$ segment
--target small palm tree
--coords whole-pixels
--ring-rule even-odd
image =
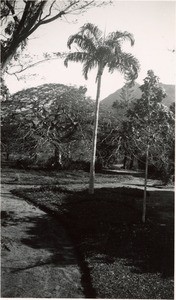
[[[122,32],[118,31],[110,33],[105,37],[102,31],[96,26],[90,23],[88,23],[81,27],[78,33],[69,37],[67,44],[70,49],[73,43],[76,44],[78,50],[75,52],[70,52],[67,56],[64,62],[66,67],[68,65],[68,61],[79,62],[83,63],[83,74],[86,80],[89,71],[97,66],[97,77],[96,75],[97,88],[95,112],[93,137],[92,156],[90,168],[89,194],[94,194],[95,164],[96,155],[97,133],[98,126],[99,108],[100,91],[101,85],[101,79],[104,70],[106,66],[111,74],[114,70],[118,70],[125,75],[126,80],[131,81],[135,80],[138,76],[139,64],[138,60],[130,54],[122,51],[121,46],[122,42],[126,40],[130,41],[131,45],[134,45],[134,40],[133,35],[127,32]]]

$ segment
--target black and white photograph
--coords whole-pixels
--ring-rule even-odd
[[[175,93],[176,71],[175,46],[176,42],[176,1],[146,0],[1,0],[0,5],[1,74],[0,78],[1,128],[1,298],[103,299],[174,299],[174,236],[175,156]]]

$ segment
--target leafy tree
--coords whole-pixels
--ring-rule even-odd
[[[172,112],[165,106],[161,102],[166,96],[165,92],[162,88],[159,83],[159,78],[155,76],[153,71],[151,70],[147,72],[147,76],[144,80],[144,84],[140,87],[142,91],[142,97],[134,103],[132,108],[128,110],[127,115],[129,119],[126,124],[126,126],[131,147],[135,153],[140,152],[140,156],[145,157],[145,178],[144,189],[143,212],[142,220],[145,222],[146,216],[146,194],[147,188],[148,170],[149,162],[158,165],[162,170],[165,164],[168,168],[168,161],[169,153],[173,146],[173,142],[174,122],[174,117]]]
[[[94,123],[93,138],[92,155],[90,171],[89,193],[94,193],[95,164],[96,153],[97,135],[98,124],[99,110],[99,104],[101,84],[101,79],[104,70],[106,66],[111,74],[113,72],[118,69],[121,73],[125,74],[127,80],[131,81],[137,78],[137,73],[139,68],[139,64],[136,58],[130,54],[122,51],[121,45],[123,41],[130,41],[132,46],[134,43],[134,38],[130,33],[117,31],[111,33],[106,37],[100,29],[96,26],[90,23],[88,23],[81,27],[80,31],[76,34],[71,36],[68,41],[68,46],[70,49],[73,43],[79,48],[76,52],[69,53],[65,61],[65,65],[68,66],[68,62],[70,61],[83,63],[83,74],[86,80],[87,79],[88,73],[91,69],[97,67],[97,74],[96,78],[97,86]]]
[[[115,110],[117,112],[116,115],[120,122],[121,123],[126,117],[127,110],[130,108],[131,103],[135,100],[134,95],[134,90],[132,85],[127,83],[123,86],[123,87],[121,91],[119,99],[118,99],[114,102],[112,106]]]
[[[0,76],[0,101],[4,101],[9,99],[10,97],[10,93],[8,87],[6,85],[4,80],[2,76]]]
[[[19,104],[16,108],[15,102],[13,105],[12,97],[1,103],[1,142],[3,151],[5,151],[7,156],[6,157],[7,161],[9,159],[9,155],[13,153],[14,155],[17,153],[20,155],[26,154],[24,155],[31,157],[34,152],[37,143],[35,139],[35,137],[33,137],[29,134],[30,130],[29,125],[28,127],[28,122],[20,113]]]
[[[64,16],[73,14],[78,15],[84,12],[88,9],[95,6],[99,6],[106,3],[103,1],[98,2],[95,0],[88,1],[84,0],[71,0],[61,1],[53,0],[49,1],[45,0],[28,0],[24,1],[20,0],[1,0],[1,13],[0,15],[2,31],[1,40],[1,58],[2,70],[4,71],[12,58],[13,56],[17,59],[19,54],[17,51],[19,48],[23,49],[27,42],[28,37],[34,32],[41,26],[45,25],[54,21]]]
[[[126,169],[126,168],[130,169],[134,166],[133,165],[134,156],[130,150],[129,135],[127,131],[127,126],[125,121],[128,121],[127,112],[130,108],[135,100],[134,88],[135,87],[130,84],[126,83],[122,89],[120,95],[119,99],[118,99],[114,102],[112,106],[114,109],[116,118],[117,118],[119,125],[119,129],[120,141],[121,141],[119,149],[121,153],[122,153],[124,157],[123,162],[123,168]]]
[[[5,151],[6,155],[6,159],[9,160],[9,155],[14,154],[14,155],[19,154],[16,156],[21,156],[30,157],[31,161],[34,159],[36,151],[37,141],[36,137],[28,134],[28,129],[26,122],[22,120],[18,117],[13,118],[13,114],[2,118],[1,140],[2,146],[2,150]]]
[[[173,113],[175,116],[175,102],[172,102],[170,106],[170,109]]]
[[[86,88],[82,87],[78,88],[57,84],[45,84],[45,85],[21,91],[12,96],[12,101],[4,102],[3,109],[3,132],[8,129],[8,123],[14,125],[14,129],[17,133],[20,139],[17,139],[15,144],[23,144],[23,147],[29,145],[28,149],[32,151],[31,153],[35,154],[38,149],[50,145],[54,148],[54,159],[53,163],[56,165],[62,165],[62,157],[69,159],[69,153],[73,148],[74,145],[78,147],[78,143],[84,140],[84,148],[88,147],[90,138],[89,132],[92,127],[92,104],[91,100],[85,97]]]
[[[119,151],[121,144],[121,138],[119,134],[119,122],[116,117],[112,111],[108,111],[105,109],[101,107],[99,115],[99,122],[97,140],[97,162],[99,163],[100,167],[107,167],[113,163],[115,163],[119,157]]]

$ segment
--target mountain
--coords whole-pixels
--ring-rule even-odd
[[[163,104],[167,105],[169,107],[172,102],[175,102],[175,85],[162,84],[162,85],[165,90],[167,95],[165,99],[163,100]]]
[[[175,101],[175,85],[161,84],[161,85],[165,90],[167,95],[165,99],[164,98],[162,103],[169,107],[171,103]],[[101,106],[104,105],[102,106],[112,107],[112,106],[115,101],[120,99],[120,95],[122,91],[123,86],[121,89],[119,89],[105,98],[101,101]],[[138,99],[141,97],[142,93],[139,87],[140,87],[140,84],[136,83],[135,83],[133,87],[133,90],[132,97],[133,95],[134,99]]]

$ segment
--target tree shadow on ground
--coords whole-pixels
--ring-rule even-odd
[[[9,225],[9,224],[14,225],[15,225],[15,213],[12,211],[7,211],[9,212],[2,210],[1,211],[1,226],[4,226],[5,227]]]
[[[72,265],[79,266],[81,274],[81,282],[86,298],[95,298],[95,292],[92,286],[90,278],[89,270],[82,256],[77,253],[77,249],[74,247],[70,238],[60,222],[59,222],[50,216],[45,215],[38,217],[29,217],[25,219],[25,222],[30,224],[25,233],[25,237],[21,239],[21,243],[31,248],[36,249],[41,249],[45,250],[52,255],[44,254],[39,258],[36,261],[32,260],[32,263],[27,266],[15,269],[15,273],[25,270],[40,266],[49,265],[52,267],[63,267]]]
[[[93,253],[103,258],[104,262],[110,263],[119,258],[124,259],[131,268],[131,272],[142,273],[161,273],[164,278],[173,276],[174,272],[174,245],[173,198],[173,192],[167,191],[151,192],[147,202],[147,221],[144,225],[140,220],[142,213],[142,199],[136,196],[122,195],[122,188],[111,189],[107,189],[98,190],[92,198],[84,194],[76,193],[68,196],[67,216],[69,217],[71,227],[70,228],[75,238],[80,244],[84,252]]]
[[[127,266],[130,270],[131,274],[159,274],[164,278],[172,277],[174,272],[174,223],[173,219],[174,215],[174,193],[170,191],[150,191],[147,201],[147,220],[145,224],[141,223],[142,211],[142,202],[143,192],[141,189],[125,187],[118,188],[108,188],[96,189],[94,195],[89,195],[87,190],[76,192],[64,190],[57,188],[53,189],[53,197],[47,198],[47,203],[42,200],[47,197],[46,189],[41,189],[40,193],[36,194],[34,190],[30,190],[29,195],[26,191],[18,193],[18,195],[25,197],[47,212],[54,214],[56,218],[61,219],[64,224],[69,231],[79,252],[82,267],[81,270],[83,275],[87,273],[89,278],[87,281],[87,275],[83,278],[88,282],[91,287],[90,273],[92,270],[84,269],[86,263],[85,260],[91,265],[90,261],[96,264],[112,265],[113,271],[113,264],[120,261],[120,265]],[[95,298],[95,296],[90,297],[90,291],[87,292],[88,298]],[[107,276],[107,286],[109,283]]]

